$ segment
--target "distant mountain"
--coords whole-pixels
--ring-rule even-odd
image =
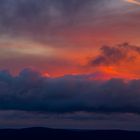
[[[140,132],[132,131],[111,130],[68,130],[58,129],[40,128],[26,128],[24,129],[0,129],[0,140],[6,140],[4,139],[15,140],[35,140],[35,139],[40,140],[130,140],[140,140]]]

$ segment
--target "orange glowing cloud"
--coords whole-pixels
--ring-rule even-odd
[[[124,0],[130,3],[135,4],[140,6],[140,2],[136,0]]]
[[[100,69],[104,74],[108,75],[108,79],[115,78],[121,78],[129,80],[134,79],[139,79],[140,77],[140,73],[139,75],[134,73],[130,70],[125,71],[125,69],[128,69],[123,67],[120,68],[116,66],[116,67],[111,66],[107,67],[103,66],[105,67],[100,67]]]
[[[101,47],[100,52],[97,56],[91,59],[90,64],[93,68],[98,70],[107,75],[108,75],[108,78],[115,78],[132,79],[136,79],[140,78],[140,68],[139,64],[140,60],[140,48],[139,46],[131,45],[126,43],[115,46],[105,46]]]

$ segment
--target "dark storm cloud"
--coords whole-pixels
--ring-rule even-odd
[[[90,64],[94,66],[105,65],[114,65],[119,64],[123,62],[123,63],[126,62],[134,61],[136,58],[138,53],[139,56],[140,52],[140,47],[138,46],[131,45],[127,43],[124,43],[124,44],[113,46],[104,46],[100,48],[100,53],[97,57],[92,60],[91,60]]]
[[[98,81],[94,80],[90,81],[88,76],[77,76],[71,75],[58,78],[46,78],[42,77],[39,73],[26,69],[21,72],[18,77],[12,77],[8,72],[4,71],[0,71],[0,110],[16,110],[33,111],[37,112],[56,113],[66,113],[83,111],[86,112],[96,112],[109,113],[118,112],[122,113],[126,112],[133,113],[140,113],[140,96],[139,92],[140,80],[132,80],[127,83],[120,79],[114,79],[107,81]]]

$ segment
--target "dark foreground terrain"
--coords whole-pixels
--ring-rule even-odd
[[[136,140],[140,140],[140,132],[130,131],[111,130],[99,130],[95,131],[81,130],[67,130],[57,129],[39,128],[29,128],[25,129],[1,129],[0,132],[0,140],[6,140],[4,139],[15,140],[23,140],[21,139],[30,140],[31,139],[36,140],[34,139],[43,140],[83,140],[81,139],[88,140],[129,140],[127,139]]]

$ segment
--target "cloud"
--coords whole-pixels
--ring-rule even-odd
[[[116,113],[114,112],[124,113],[128,112],[129,113],[140,113],[140,96],[139,92],[140,80],[132,80],[126,83],[123,79],[114,79],[106,81],[89,80],[89,76],[76,76],[72,75],[56,78],[46,78],[41,76],[40,74],[29,69],[25,69],[17,77],[13,77],[6,71],[0,71],[0,104],[1,102],[0,110],[16,110],[36,112],[57,113],[65,113],[78,112],[82,111],[87,112]]]
[[[0,15],[0,22],[1,30],[4,32],[9,33],[7,32],[14,34],[14,35],[19,34],[32,36],[40,38],[38,37],[42,37],[46,34],[48,34],[45,32],[50,32],[50,27],[52,31],[51,35],[56,30],[60,27],[62,30],[62,26],[67,26],[72,24],[74,17],[75,13],[84,9],[85,5],[90,5],[88,4],[92,2],[92,0],[85,1],[85,0],[73,0],[69,1],[63,0],[56,1],[58,0],[39,0],[41,1],[35,0],[3,0],[1,1],[0,10],[1,10]],[[96,0],[94,3],[97,3]],[[35,33],[37,34],[35,36],[34,32]]]
[[[100,54],[91,60],[90,64],[94,66],[106,65],[104,66],[106,66],[119,64],[124,63],[132,62],[136,60],[138,55],[140,54],[140,47],[138,46],[131,45],[127,43],[123,43],[125,44],[122,44],[114,46],[104,46],[100,48]]]
[[[124,0],[126,1],[133,4],[140,5],[140,2],[136,0]]]
[[[0,11],[0,26],[1,36],[5,35],[11,37],[11,38],[16,37],[21,37],[28,40],[29,39],[39,43],[48,44],[53,44],[55,46],[66,46],[65,42],[72,40],[71,43],[75,40],[75,36],[73,37],[76,33],[76,40],[82,34],[86,33],[90,39],[90,34],[93,34],[97,32],[101,35],[105,28],[106,29],[111,31],[112,23],[115,27],[126,27],[126,22],[125,25],[121,22],[124,17],[129,20],[128,23],[131,23],[131,28],[133,21],[136,25],[136,20],[135,16],[139,17],[137,14],[130,17],[130,14],[124,15],[124,6],[125,6],[121,0],[117,1],[113,0],[106,0],[102,1],[96,0],[72,0],[68,2],[67,0],[39,0],[41,1],[35,0],[1,0]],[[119,17],[119,19],[114,19],[114,17]],[[139,27],[139,23],[134,27]],[[135,18],[132,21],[132,17]],[[119,13],[118,11],[119,8]]]
[[[86,0],[88,1],[82,0],[72,0],[68,2],[67,0],[34,0],[1,0],[0,11],[0,33],[1,39],[3,36],[9,39],[6,40],[10,40],[11,37],[13,41],[14,40],[19,38],[23,38],[23,40],[28,40],[32,41],[36,43],[42,43],[46,48],[48,44],[52,46],[53,47],[64,47],[73,46],[66,42],[70,38],[66,36],[65,33],[72,34],[69,32],[77,30],[72,28],[78,28],[74,26],[76,26],[82,23],[90,12],[89,9],[92,9],[93,4],[99,3],[99,2],[91,0]]]
[[[19,111],[12,110],[10,111],[0,111],[0,128],[17,128],[36,127],[40,127],[59,128],[67,129],[65,128],[78,129],[115,129],[136,130],[140,130],[139,124],[140,122],[140,115],[137,114],[125,113],[103,114],[101,113],[91,113],[81,112],[77,113],[57,114],[37,113],[33,112]]]

